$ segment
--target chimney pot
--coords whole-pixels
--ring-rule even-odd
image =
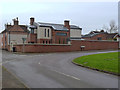
[[[18,25],[19,24],[18,17],[15,19],[13,19],[14,25]]]

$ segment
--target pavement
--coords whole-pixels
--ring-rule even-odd
[[[2,70],[2,77],[3,75],[2,80],[2,90],[4,89],[8,90],[8,88],[28,88],[20,81],[18,80],[20,79],[16,79],[18,78],[13,75],[11,75],[13,74],[8,71],[3,67]]]
[[[95,54],[99,53],[116,52],[114,51],[100,50],[98,51],[83,51],[77,52],[51,53],[35,53],[37,54],[27,53],[22,54],[20,53],[13,53],[5,51],[3,51],[2,58],[3,62],[3,66],[10,72],[14,75],[23,83],[28,87],[31,88],[118,88],[118,76],[113,75],[100,72],[92,70],[78,66],[70,62],[75,58],[78,57],[85,55]]]

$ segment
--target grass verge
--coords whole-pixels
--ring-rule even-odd
[[[118,59],[119,57],[118,56],[118,52],[113,52],[111,53],[105,53],[90,55],[84,56],[76,58],[72,61],[74,63],[78,65],[82,66],[96,70],[110,73],[118,75],[120,75],[118,68],[119,65],[117,64],[120,63],[120,60]]]

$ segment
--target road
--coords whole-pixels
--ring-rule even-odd
[[[2,56],[3,62],[3,66],[5,67],[12,73],[17,77],[18,77],[20,81],[30,88],[118,88],[118,77],[113,75],[108,74],[92,70],[78,66],[77,66],[70,62],[74,59],[74,58],[85,55],[100,53],[113,52],[111,51],[88,51],[76,52],[58,53],[50,53],[24,54],[18,54],[12,53],[5,51],[4,50]]]

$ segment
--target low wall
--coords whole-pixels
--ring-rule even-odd
[[[94,41],[80,40],[71,40],[71,44],[69,46],[68,44],[62,45],[58,45],[60,44],[56,45],[48,44],[49,45],[37,44],[25,44],[24,48],[24,52],[31,52],[31,53],[33,52],[38,53],[38,52],[42,53],[49,52],[66,52],[77,51],[81,51],[81,46],[85,46],[86,47],[82,50],[98,50],[113,49],[118,49],[118,42],[108,41]],[[23,52],[23,45],[14,45],[15,48],[16,46],[16,51],[19,52]]]
[[[44,45],[38,44],[32,45],[28,44],[24,46],[24,52],[28,52],[32,53],[33,52],[38,53],[39,52],[43,53],[48,52],[61,52],[72,51],[70,49],[71,45]],[[17,52],[23,52],[23,45],[14,45],[14,47],[16,47]]]
[[[72,43],[72,48],[74,48],[74,50],[78,50],[80,47],[81,46],[85,46],[84,50],[99,50],[112,49],[118,49],[118,45],[119,47],[118,42],[114,41],[99,41],[95,40],[97,41],[93,40],[89,41],[91,40],[72,40],[71,45]]]

